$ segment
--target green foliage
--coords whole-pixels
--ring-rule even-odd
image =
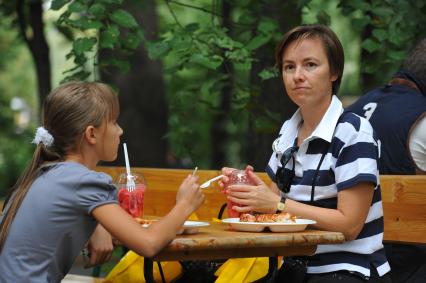
[[[125,57],[139,46],[143,39],[143,34],[139,25],[132,15],[121,8],[122,1],[118,0],[97,0],[93,1],[75,0],[53,0],[50,9],[63,11],[56,23],[59,28],[66,29],[72,28],[74,34],[79,35],[74,40],[71,51],[66,56],[67,59],[72,59],[75,66],[65,71],[66,76],[63,81],[76,80],[85,80],[92,74],[96,74],[98,70],[102,70],[112,66],[118,68],[123,72],[129,71],[129,64]],[[113,49],[123,56],[118,57],[99,63],[97,61],[98,52],[103,49]],[[92,61],[94,64],[87,64]]]
[[[353,23],[353,27],[359,32],[363,32],[366,28],[371,30],[371,35],[363,39],[361,46],[364,49],[375,59],[371,61],[362,62],[362,71],[367,74],[376,75],[378,70],[389,70],[394,73],[397,68],[405,57],[407,50],[414,44],[416,40],[425,35],[426,16],[426,2],[419,0],[412,0],[408,1],[402,0],[389,1],[367,0],[362,0],[358,1],[340,1],[340,6],[344,15],[349,17]],[[384,78],[378,80],[387,80],[391,74],[380,72],[379,75]]]
[[[14,19],[1,14],[0,21],[0,52],[2,55],[0,58],[0,158],[0,199],[5,196],[6,192],[13,186],[21,173],[24,169],[31,157],[33,148],[30,143],[34,127],[37,120],[33,114],[29,119],[29,124],[23,123],[21,110],[37,109],[35,98],[33,90],[35,89],[34,74],[32,67],[30,55],[24,45],[18,40],[16,31],[10,28]],[[11,106],[11,102],[13,98],[19,98],[26,102],[28,108],[12,110]]]

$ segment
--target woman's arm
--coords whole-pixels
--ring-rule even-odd
[[[353,187],[345,189],[337,194],[337,209],[332,209],[322,208],[305,204],[290,199],[286,199],[284,212],[288,212],[301,218],[311,219],[317,221],[316,227],[319,229],[342,232],[345,236],[346,240],[351,240],[355,239],[363,227],[370,208],[374,191],[374,186],[372,183],[364,182]],[[281,198],[277,191],[277,186],[273,183],[270,188],[259,178],[254,173],[250,173],[253,174],[252,179],[256,181],[256,186],[230,186],[228,192],[228,198],[232,201],[244,205],[243,207],[235,206],[232,208],[239,212],[247,212],[254,211],[266,213],[276,213],[277,205]]]
[[[322,208],[304,204],[287,198],[285,211],[297,216],[317,221],[316,227],[319,229],[341,232],[343,233],[347,241],[356,239],[363,226],[371,205],[374,191],[374,185],[371,183],[364,182],[358,184],[353,187],[340,191],[337,195],[337,209],[332,209]]]
[[[110,232],[113,236],[130,249],[141,255],[150,257],[156,254],[174,238],[181,228],[183,224],[190,214],[200,206],[204,200],[204,196],[196,183],[197,177],[188,176],[184,181],[181,186],[178,193],[179,197],[176,204],[168,214],[159,221],[152,224],[147,228],[144,228],[139,224],[117,204],[108,204],[100,206],[94,209],[92,213],[95,218],[99,221],[106,230]]]

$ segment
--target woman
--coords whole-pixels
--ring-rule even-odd
[[[343,232],[347,242],[340,245],[319,245],[315,255],[302,261],[307,265],[305,282],[333,282],[341,280],[345,282],[387,282],[388,278],[385,274],[390,270],[382,245],[383,219],[377,163],[378,157],[378,146],[373,136],[373,131],[368,121],[354,114],[345,112],[340,101],[336,96],[342,78],[344,63],[344,55],[342,45],[332,30],[322,25],[307,25],[294,28],[286,34],[277,49],[276,60],[284,82],[285,89],[291,100],[300,107],[295,114],[283,124],[278,138],[273,145],[274,152],[271,157],[266,170],[273,182],[269,189],[253,172],[253,168],[249,166],[247,170],[257,186],[231,186],[228,191],[230,200],[244,206],[233,206],[236,211],[243,212],[255,211],[264,213],[287,212],[302,218],[313,219],[318,223],[314,226],[319,229]],[[223,168],[223,174],[228,175],[231,168]],[[290,272],[284,265],[283,272]],[[225,185],[229,179],[224,178]]]

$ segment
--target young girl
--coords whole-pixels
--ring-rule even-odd
[[[118,99],[115,94],[107,85],[99,83],[71,82],[56,88],[45,100],[43,110],[43,127],[38,128],[34,141],[36,147],[32,161],[16,184],[6,205],[0,227],[0,282],[60,282],[70,269],[76,257],[88,241],[99,223],[117,239],[129,248],[141,255],[150,257],[158,252],[174,238],[188,216],[202,204],[204,197],[199,188],[196,177],[188,176],[182,183],[177,194],[175,207],[161,220],[151,225],[147,229],[143,228],[117,204],[116,192],[109,175],[93,171],[100,160],[112,161],[116,158],[122,130],[116,121],[119,113]],[[96,229],[102,236],[102,226]]]

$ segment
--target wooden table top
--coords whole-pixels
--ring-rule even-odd
[[[187,235],[179,235],[164,249],[152,259],[161,261],[170,260],[191,260],[214,259],[236,258],[247,257],[258,257],[304,255],[310,255],[314,253],[318,244],[335,244],[344,242],[344,237],[342,233],[308,229],[300,232],[284,232],[280,233],[270,232],[241,232],[233,230],[227,225],[223,223],[210,222],[210,226],[198,228],[198,233]]]

